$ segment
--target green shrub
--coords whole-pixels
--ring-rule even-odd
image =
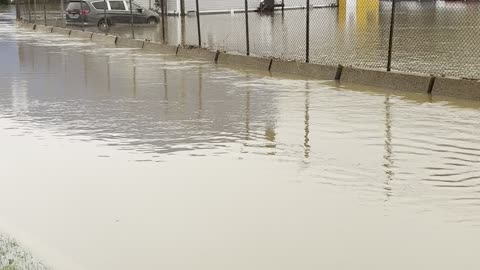
[[[0,0],[0,5],[8,5],[10,1],[11,0]]]

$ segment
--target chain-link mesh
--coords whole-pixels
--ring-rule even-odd
[[[245,10],[251,11],[255,9],[259,2],[258,0],[235,0],[219,5],[213,1],[205,0],[200,0],[201,21],[202,36],[205,37],[202,43],[202,46],[207,48],[224,52],[231,52],[245,54],[247,53],[247,45],[246,40],[247,34]],[[253,15],[249,12],[249,18]],[[189,5],[187,4],[187,10],[189,9]],[[251,30],[251,20],[249,26]]]
[[[385,68],[387,64],[388,41],[389,35],[391,7],[391,2],[371,0],[360,0],[354,1],[344,0],[340,0],[338,4],[338,8],[322,8],[312,10],[311,19],[310,50],[311,62],[334,65],[338,64],[374,68]]]
[[[219,0],[198,0],[200,13],[201,47],[233,53],[246,54],[249,46],[249,53],[253,55],[300,61],[306,61],[308,52],[309,62],[333,65],[341,64],[347,66],[387,69],[389,54],[389,39],[392,32],[391,61],[391,69],[400,71],[452,76],[480,79],[480,64],[477,60],[480,54],[476,41],[480,39],[480,1],[458,1],[422,0],[418,1],[382,0]],[[115,22],[112,14],[107,10],[108,27],[103,25],[101,21],[93,21],[86,13],[84,29],[88,31],[108,33],[123,37],[135,37],[139,39],[176,45],[199,46],[199,40],[197,19],[196,0],[185,1],[185,16],[179,16],[180,7],[176,6],[177,1],[157,0],[135,0],[146,10],[153,10],[166,15],[154,24],[136,23],[133,28],[127,23]],[[65,12],[69,4],[67,0],[20,0],[18,9],[20,19],[38,24],[45,24],[56,26],[67,26],[73,29],[82,29],[81,24],[67,22]],[[249,42],[247,47],[247,36],[245,6],[247,2],[249,30],[248,32]],[[392,21],[392,4],[395,3],[395,13]],[[165,12],[161,7],[163,1]],[[393,20],[393,31],[390,30]]]
[[[480,38],[480,1],[431,1],[409,2],[397,1],[396,5],[392,63],[392,69],[412,72],[418,72],[431,74],[473,78],[480,79],[480,64],[478,60],[480,56],[480,50],[477,42]]]

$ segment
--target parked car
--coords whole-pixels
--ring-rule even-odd
[[[129,1],[117,0],[93,0],[75,1],[69,1],[66,11],[66,21],[68,25],[81,25],[82,23],[87,26],[103,26],[121,23],[131,23],[130,5]],[[133,22],[136,24],[155,24],[159,22],[160,18],[156,12],[146,9],[136,3],[132,2],[132,6]],[[107,4],[106,10],[105,8],[105,4]]]

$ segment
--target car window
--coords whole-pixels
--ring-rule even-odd
[[[76,1],[74,2],[70,2],[67,7],[66,10],[69,11],[77,10],[79,11],[81,7],[81,5],[80,1]],[[87,10],[89,11],[90,9],[87,3],[85,2],[83,2],[82,5],[83,10]]]
[[[144,8],[134,3],[132,3],[132,7],[134,10],[138,9],[142,9],[143,11]]]
[[[111,10],[124,10],[122,11],[126,10],[126,8],[123,1],[109,1],[110,3]]]
[[[105,2],[103,1],[99,2],[95,2],[91,4],[97,9],[100,10],[104,10],[105,4]]]

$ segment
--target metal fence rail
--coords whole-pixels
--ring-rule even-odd
[[[322,64],[350,66],[461,77],[475,79],[480,79],[480,51],[477,44],[480,39],[480,2],[476,0],[466,1],[421,0],[417,1],[387,0],[276,0],[273,11],[262,5],[272,0],[264,0],[263,4],[260,0],[203,0],[187,1],[183,8],[167,6],[171,2],[164,0],[150,0],[146,6],[150,7],[161,15],[157,25],[140,24],[134,20],[136,9],[126,0],[130,24],[111,24],[68,25],[68,27],[106,33],[171,44],[193,46],[241,54],[280,58],[290,60]],[[68,5],[68,1],[58,0],[17,0],[18,19],[41,24],[65,26],[65,9]],[[110,22],[110,11],[104,6],[105,20]],[[82,18],[88,19],[88,13],[81,13]],[[167,12],[178,14],[174,16],[167,16]],[[258,8],[264,12],[253,12]]]

